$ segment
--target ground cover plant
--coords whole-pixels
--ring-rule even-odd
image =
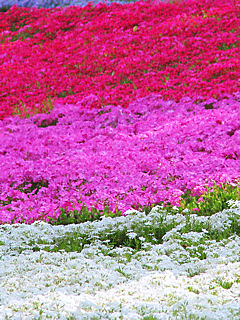
[[[14,6],[1,14],[2,60],[1,71],[6,81],[2,81],[2,115],[4,119],[1,123],[1,223],[32,222],[39,219],[48,221],[58,219],[58,223],[76,222],[99,219],[103,215],[120,215],[130,208],[142,209],[149,211],[154,204],[181,205],[183,210],[191,204],[191,210],[201,211],[202,202],[206,203],[200,195],[217,183],[236,182],[234,199],[238,198],[239,158],[239,95],[236,91],[238,87],[238,68],[228,68],[239,51],[237,22],[239,18],[236,3],[219,2],[214,8],[208,0],[199,5],[194,1],[189,1],[187,6],[180,2],[170,3],[140,3],[124,5],[74,7],[50,9],[24,8]],[[61,81],[61,86],[70,84],[73,78],[78,88],[75,93],[61,89],[61,94],[46,95],[54,85],[53,81]],[[229,194],[223,201],[215,200],[212,211],[225,209]],[[216,40],[207,52],[201,44],[196,50],[196,41]],[[152,90],[159,92],[150,94],[148,89],[152,80],[163,85]],[[213,68],[218,69],[218,75],[208,76],[208,88],[204,76]],[[109,96],[109,78],[116,77],[116,82]],[[138,86],[132,90],[132,82],[125,79],[131,74],[135,82],[140,81]],[[181,79],[178,85],[169,86],[171,76],[173,81]],[[172,71],[163,82],[160,74],[166,74],[166,70]],[[6,117],[12,111],[23,117]],[[184,92],[182,85],[188,78],[189,84]],[[220,46],[215,38],[227,40]],[[21,107],[15,103],[19,94]],[[198,196],[197,200],[191,203],[192,196]],[[205,59],[215,55],[214,61]],[[69,74],[70,66],[76,68]],[[127,13],[130,19],[123,19]],[[179,63],[173,65],[176,57]],[[42,78],[36,81],[36,75]],[[223,88],[224,95],[219,94]],[[112,71],[108,74],[109,66]]]
[[[126,109],[114,106],[98,109],[83,110],[77,105],[57,105],[50,114],[39,114],[27,119],[16,117],[7,118],[2,121],[0,139],[1,175],[0,222],[21,222],[30,223],[38,219],[46,220],[57,217],[61,214],[79,215],[86,216],[84,219],[99,217],[103,214],[113,213],[120,214],[129,209],[134,208],[138,209],[160,203],[180,206],[180,196],[198,196],[197,202],[192,203],[191,210],[199,210],[204,196],[199,196],[207,191],[206,187],[212,188],[215,182],[221,190],[221,183],[235,183],[236,199],[239,195],[239,154],[240,124],[238,95],[220,102],[212,100],[197,104],[187,99],[178,103],[165,101],[159,95],[152,95],[134,102]],[[232,190],[223,189],[230,195],[223,201],[215,200],[220,203],[230,200],[233,195]],[[91,214],[87,213],[94,208]],[[219,210],[225,208],[220,206]]]
[[[192,0],[187,3],[183,2],[163,3],[155,4],[147,2],[140,2],[122,5],[116,3],[109,6],[104,4],[62,8],[48,9],[26,8],[13,6],[6,12],[0,12],[0,53],[1,91],[0,104],[1,117],[16,113],[29,114],[50,109],[55,101],[74,103],[82,100],[82,107],[92,108],[112,104],[127,107],[134,99],[146,96],[153,92],[161,93],[167,99],[178,100],[186,95],[196,100],[213,97],[218,97],[238,91],[239,87],[239,9],[237,1],[220,0],[216,4],[209,0],[200,1]],[[83,100],[90,94],[95,95],[94,99]]]
[[[22,224],[8,225],[0,225],[0,269],[1,273],[0,282],[0,318],[5,319],[73,319],[77,320],[88,319],[186,319],[223,320],[228,319],[235,320],[239,319],[240,311],[239,307],[240,269],[239,257],[240,253],[239,223],[240,213],[240,201],[229,201],[229,209],[209,216],[198,216],[191,214],[185,217],[177,208],[167,213],[164,207],[157,206],[148,214],[134,210],[128,212],[126,216],[111,218],[104,218],[100,221],[77,224],[53,226],[47,223],[38,221],[30,225]]]
[[[239,62],[239,1],[175,1],[171,3],[139,2],[132,4],[105,4],[58,8],[53,7],[67,5],[66,1],[42,1],[39,9],[23,7],[32,5],[30,0],[12,7],[0,1],[0,73],[1,77],[0,92],[0,319],[109,319],[148,320],[165,319],[238,320],[240,316],[240,217],[240,184],[239,163],[240,123]]]

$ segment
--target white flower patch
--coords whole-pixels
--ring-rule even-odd
[[[203,228],[201,232],[186,231],[186,216],[165,214],[159,206],[153,209],[149,215],[136,212],[120,218],[105,218],[100,221],[83,223],[79,225],[53,226],[43,222],[37,222],[31,225],[0,225],[0,319],[12,319],[17,320],[40,319],[129,319],[161,319],[206,319],[211,320],[240,319],[240,237],[234,234],[219,241],[208,238],[209,231]],[[232,215],[239,215],[239,206],[208,217],[197,217],[192,218],[205,225],[212,224],[212,228],[228,228]],[[80,233],[85,235],[92,241],[77,252],[67,252],[61,249],[56,252],[51,252],[58,242],[69,234],[80,238]],[[110,239],[105,241],[103,235],[109,236],[118,230],[125,230],[128,239],[143,241],[142,249],[137,251],[133,248],[125,246],[115,247],[109,245]],[[143,227],[151,228],[156,227],[160,220],[164,226],[172,226],[171,230],[167,231],[159,243],[145,242],[145,236],[139,236]],[[44,250],[50,247],[50,253]]]

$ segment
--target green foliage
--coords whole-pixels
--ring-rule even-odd
[[[191,196],[191,190],[187,190],[180,198],[180,206],[177,208],[168,203],[164,204],[164,210],[169,213],[175,214],[177,212],[186,215],[196,214],[199,216],[210,216],[229,208],[227,201],[230,200],[240,200],[240,190],[239,185],[221,184],[221,187],[215,183],[213,188],[205,187],[206,192],[199,196]],[[54,225],[58,225],[76,224],[88,221],[93,221],[101,219],[102,216],[109,217],[115,217],[123,215],[120,210],[116,209],[115,212],[111,212],[108,206],[105,206],[103,210],[98,210],[93,207],[89,210],[83,203],[80,213],[78,210],[72,210],[68,211],[61,207],[61,215],[56,219],[51,219],[50,223]],[[216,231],[212,230],[212,232],[206,225],[204,228],[209,230],[212,238],[226,238],[226,235],[235,232],[240,235],[240,227],[236,219],[233,217],[231,228],[231,230],[224,230],[222,234],[220,232],[216,236]],[[163,205],[163,202],[143,206],[137,205],[133,206],[134,209],[143,212],[144,212],[147,216],[156,205]],[[187,224],[186,229],[198,232],[202,230],[203,226],[196,221],[194,225],[187,220],[189,224]]]
[[[232,200],[240,200],[240,187],[239,183],[235,185],[230,184],[226,184],[221,183],[219,187],[215,182],[213,188],[205,187],[206,191],[205,193],[199,196],[191,196],[191,190],[187,190],[184,195],[181,196],[179,212],[183,213],[187,208],[189,213],[206,216],[210,216],[225,209],[229,208],[227,201]]]
[[[22,192],[26,194],[28,193],[32,193],[34,190],[36,195],[42,187],[43,187],[47,188],[49,184],[50,183],[46,180],[42,180],[36,181],[30,180],[32,181],[26,181],[23,183],[19,185],[18,185],[17,189]]]
[[[164,75],[164,81],[163,79],[161,80],[164,86],[169,79],[169,73],[166,75]]]
[[[128,84],[128,83],[132,84],[132,80],[126,77],[124,77],[123,80],[120,81],[120,84]]]
[[[57,96],[57,97],[62,98],[60,97],[65,97],[70,95],[70,96],[75,94],[77,93],[71,90],[73,89],[67,89],[69,90],[64,90],[58,93]]]
[[[201,292],[199,290],[192,287],[188,287],[188,289],[191,293],[192,292],[196,294],[199,294]]]
[[[22,41],[23,41],[28,38],[33,38],[33,34],[31,34],[27,32],[21,32],[18,34],[13,36],[10,41],[12,42],[16,41],[20,39]]]
[[[205,109],[213,109],[213,105],[215,104],[212,103],[208,103],[210,104],[206,104],[204,105]]]
[[[158,318],[154,316],[150,315],[149,316],[145,316],[144,315],[143,320],[157,320]]]
[[[100,241],[109,247],[114,248],[123,246],[131,248],[137,251],[144,249],[143,244],[147,243],[156,244],[162,243],[163,236],[170,230],[174,228],[177,224],[174,219],[170,222],[166,222],[166,215],[163,214],[158,217],[157,220],[150,223],[145,223],[145,219],[141,220],[129,227],[120,223],[117,226],[108,228],[103,230],[95,231],[94,235],[87,234],[75,231],[67,233],[62,237],[53,241],[54,247],[45,246],[44,250],[54,252],[64,250],[68,252],[72,251],[77,252],[81,252],[86,245],[94,244],[96,241]],[[84,205],[84,212],[82,211],[83,216],[79,215],[77,211],[75,212],[76,216],[72,215],[71,219],[66,216],[66,211],[62,209],[62,218],[60,217],[57,221],[51,220],[50,223],[55,224],[69,224],[69,222],[75,223],[74,221],[79,221],[81,218],[81,222],[88,221],[95,221],[97,216],[93,217],[93,213],[89,212]],[[89,218],[90,213],[92,217]],[[74,215],[74,212],[70,213]],[[64,219],[68,219],[65,222]]]
[[[100,220],[103,216],[108,217],[113,217],[122,216],[121,211],[120,211],[116,209],[116,212],[114,213],[111,212],[108,206],[105,206],[103,210],[97,210],[97,209],[93,207],[92,207],[90,211],[84,203],[81,208],[80,212],[77,210],[68,210],[65,208],[60,208],[61,213],[57,219],[50,219],[49,223],[53,225],[60,225],[77,224],[85,222],[90,221]]]
[[[13,115],[16,115],[22,118],[28,118],[33,115],[41,113],[48,113],[53,109],[54,103],[54,98],[53,100],[51,96],[48,96],[47,99],[43,100],[40,107],[38,107],[36,106],[31,109],[27,108],[23,101],[19,99],[19,104],[16,104],[16,105],[13,111]],[[36,85],[39,86],[39,83]]]
[[[222,288],[226,289],[230,289],[232,287],[233,283],[234,282],[228,281],[219,280],[218,283]]]
[[[85,245],[90,244],[93,242],[89,239],[87,235],[78,233],[76,232],[72,232],[74,233],[69,233],[64,236],[63,238],[57,239],[55,241],[54,246],[46,246],[45,245],[44,250],[50,252],[57,252],[63,250],[67,252],[81,252],[85,246]]]
[[[229,44],[229,45],[225,43],[223,43],[217,47],[219,48],[217,49],[225,51],[230,49],[233,48],[237,48],[238,46],[239,41],[236,41],[236,43]]]
[[[44,128],[47,127],[52,126],[56,126],[58,122],[58,119],[56,118],[49,122],[49,121],[45,119],[41,121],[41,123],[37,126],[40,127]]]
[[[3,6],[0,8],[0,12],[6,12],[12,7],[10,6]]]

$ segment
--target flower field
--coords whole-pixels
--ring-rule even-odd
[[[3,118],[14,113],[26,114],[47,109],[55,102],[76,103],[85,98],[80,106],[90,108],[111,105],[119,105],[126,108],[133,100],[155,93],[160,93],[165,99],[178,101],[186,95],[195,101],[204,98],[218,98],[239,90],[239,27],[238,6],[230,1],[220,0],[217,7],[212,7],[212,1],[207,0],[200,2],[190,0],[186,6],[185,2],[152,4],[141,2],[123,5],[115,3],[109,6],[104,4],[93,6],[46,9],[13,7],[6,12],[1,13],[1,52],[1,114]],[[91,94],[95,96],[94,100],[86,98]]]
[[[50,9],[26,8],[14,6],[1,14],[0,55],[1,88],[0,107],[2,117],[0,137],[1,145],[1,209],[0,222],[30,222],[58,217],[63,210],[80,212],[84,205],[89,210],[94,207],[101,213],[106,209],[115,212],[169,202],[173,205],[178,205],[180,196],[192,189],[192,195],[215,182],[230,182],[239,177],[239,144],[240,134],[239,99],[239,18],[237,4],[220,0],[217,7],[212,7],[210,2],[188,1],[188,6],[182,2],[153,4],[141,2],[122,5],[116,3],[109,6],[104,4]]]
[[[227,319],[236,320],[240,318],[240,264],[239,260],[240,250],[239,224],[240,208],[239,201],[231,203],[231,208],[210,217],[197,217],[191,216],[190,221],[184,216],[176,212],[168,214],[159,207],[155,207],[148,216],[140,212],[130,212],[126,217],[108,218],[98,221],[67,225],[52,226],[44,222],[36,222],[30,225],[22,224],[11,225],[7,224],[1,226],[0,265],[0,319],[66,319],[70,320],[95,319],[165,320],[180,319],[223,320]]]
[[[162,2],[143,1],[132,3],[91,3],[60,1],[25,1],[14,2],[0,1],[0,269],[0,319],[210,319],[240,319],[240,243],[239,192],[240,180],[240,4],[237,0],[229,1],[193,0]]]

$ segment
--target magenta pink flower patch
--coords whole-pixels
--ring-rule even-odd
[[[239,177],[240,157],[240,120],[239,113],[240,103],[238,94],[220,101],[212,99],[197,104],[187,97],[178,103],[164,100],[160,95],[153,94],[147,97],[139,99],[130,104],[128,109],[112,105],[99,109],[85,109],[80,105],[57,105],[50,114],[36,115],[28,119],[6,118],[0,124],[0,222],[18,221],[28,223],[41,219],[58,216],[61,208],[81,210],[83,203],[101,210],[107,204],[113,212],[118,208],[123,213],[132,207],[170,201],[174,205],[178,205],[179,198],[187,189],[191,189],[193,195],[201,195],[204,185],[213,181],[230,181]]]

